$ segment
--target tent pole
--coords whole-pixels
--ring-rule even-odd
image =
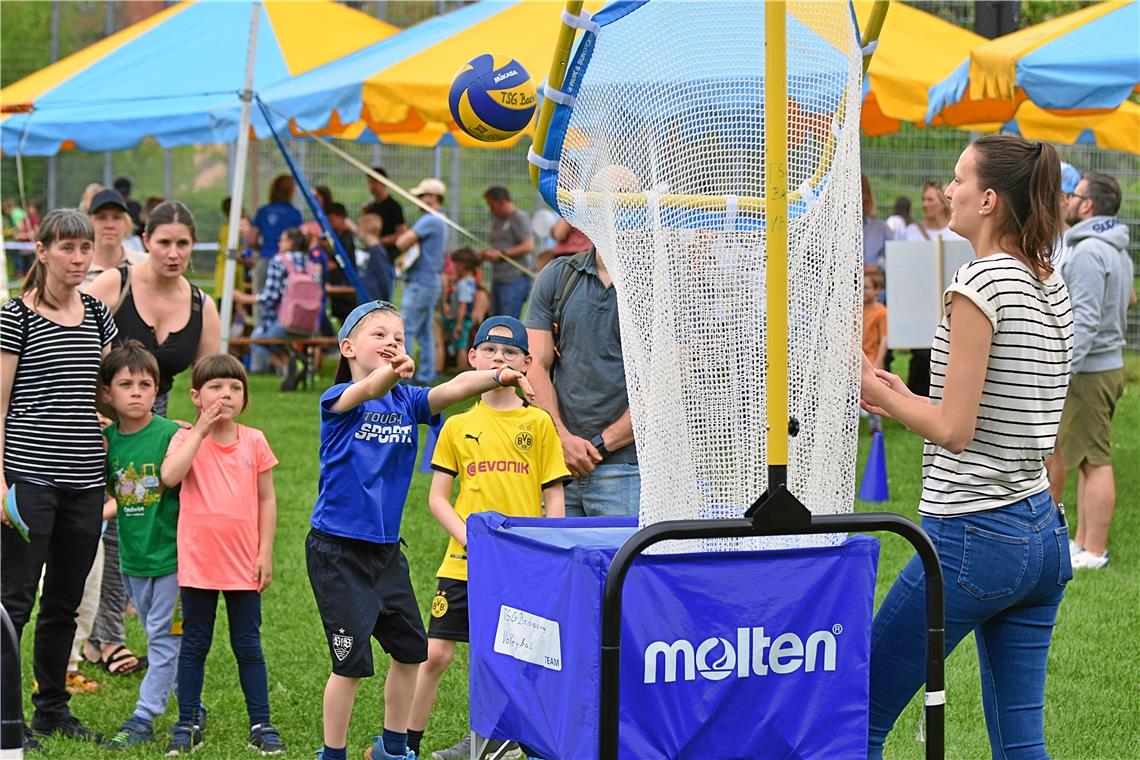
[[[231,203],[228,224],[222,301],[220,318],[221,328],[221,349],[223,353],[228,351],[233,310],[234,277],[237,263],[239,230],[241,217],[246,161],[249,145],[252,92],[259,18],[262,4],[256,2],[251,5],[250,35],[247,45],[247,56],[244,85],[241,95],[242,104],[238,129],[235,166],[230,191]]]

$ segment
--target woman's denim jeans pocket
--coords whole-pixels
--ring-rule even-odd
[[[976,598],[983,601],[997,599],[1012,594],[1022,582],[1029,559],[1029,541],[1028,537],[1010,536],[966,525],[963,539],[963,554],[958,582],[963,588]]]

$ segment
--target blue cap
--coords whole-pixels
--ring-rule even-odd
[[[376,311],[390,311],[398,314],[398,311],[392,303],[381,300],[377,300],[364,303],[356,307],[348,316],[344,321],[338,333],[338,340],[342,341],[346,339],[361,320],[368,315]]]
[[[526,329],[522,322],[516,318],[508,316],[495,316],[486,320],[480,325],[472,345],[476,347],[486,342],[492,342],[512,346],[521,350],[529,355],[529,345]],[[491,330],[497,327],[504,327],[510,329],[511,335],[491,335]]]
[[[1065,162],[1060,162],[1061,172],[1061,190],[1063,193],[1070,194],[1074,192],[1081,178],[1080,171],[1070,164]]]

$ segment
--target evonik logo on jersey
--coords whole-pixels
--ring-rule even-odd
[[[752,676],[787,675],[795,672],[836,671],[837,638],[844,630],[838,622],[830,628],[811,632],[805,642],[797,633],[787,632],[772,636],[766,634],[764,627],[741,627],[736,629],[735,644],[723,636],[712,636],[696,644],[686,639],[669,642],[659,640],[651,642],[644,651],[644,684],[654,684],[660,680],[668,684],[677,680],[694,681],[698,674],[706,680],[722,681],[734,673],[738,679]]]

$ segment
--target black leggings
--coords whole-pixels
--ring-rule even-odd
[[[203,687],[205,662],[212,643],[219,594],[224,595],[230,631],[230,643],[237,662],[239,679],[244,695],[251,726],[270,721],[267,672],[260,639],[261,610],[259,592],[239,590],[221,591],[181,587],[183,630],[178,666],[178,680],[179,722],[194,721],[200,704]]]

